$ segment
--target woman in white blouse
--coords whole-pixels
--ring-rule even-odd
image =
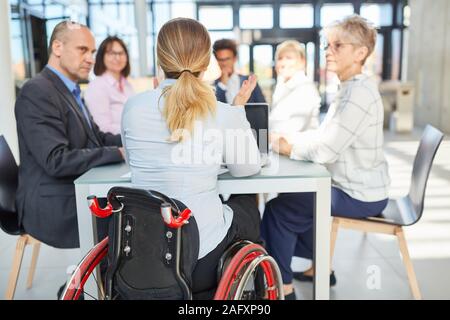
[[[288,40],[278,45],[275,56],[276,63],[275,67],[277,75],[277,82],[272,100],[272,106],[269,118],[270,122],[270,131],[285,134],[312,129],[316,129],[319,125],[319,119],[320,97],[317,89],[314,83],[306,77],[305,72],[306,61],[304,49],[298,41],[292,40]]]
[[[361,72],[367,58],[374,50],[377,34],[375,29],[364,19],[357,15],[353,15],[325,29],[327,41],[326,51],[327,69],[336,73],[341,82],[340,89],[325,118],[318,129],[305,131],[288,136],[273,136],[273,148],[276,152],[289,156],[293,159],[311,161],[326,165],[332,177],[331,203],[331,215],[359,218],[379,215],[387,205],[388,191],[390,181],[387,164],[383,152],[383,106],[376,81]],[[292,283],[293,278],[302,281],[313,281],[313,267],[303,272],[292,272],[290,265],[293,256],[313,259],[313,228],[314,194],[310,193],[282,194],[268,203],[263,217],[261,233],[266,242],[269,253],[275,258],[282,272],[285,293],[291,300],[295,298]],[[337,283],[333,271],[330,276],[330,285]]]
[[[256,84],[254,75],[244,82],[232,105],[217,102],[212,87],[202,81],[202,77],[210,62],[211,44],[209,35],[205,27],[195,20],[184,18],[169,20],[159,31],[157,42],[157,54],[158,64],[164,72],[165,78],[156,89],[138,95],[130,99],[126,104],[122,120],[122,138],[131,172],[132,185],[137,188],[157,190],[184,203],[192,212],[198,225],[200,240],[199,259],[193,275],[193,294],[203,298],[212,297],[217,282],[216,268],[221,255],[228,246],[238,238],[258,241],[260,217],[255,198],[250,196],[235,196],[225,204],[221,202],[217,188],[217,179],[222,161],[226,164],[232,176],[248,176],[258,173],[261,167],[259,150],[246,117],[244,106]],[[238,135],[236,139],[227,139],[227,134]]]

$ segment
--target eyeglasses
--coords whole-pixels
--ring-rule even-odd
[[[330,48],[333,53],[335,53],[339,51],[342,47],[342,46],[347,45],[357,45],[354,43],[343,43],[337,42],[335,43],[326,43],[321,46],[324,51],[326,51]]]
[[[122,58],[126,56],[126,55],[125,51],[110,51],[106,52],[107,55],[111,57],[111,56],[113,57]]]

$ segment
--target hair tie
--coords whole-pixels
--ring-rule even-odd
[[[193,74],[191,70],[187,69],[182,70],[180,73],[180,77],[181,75],[181,74],[185,72],[189,72],[189,73]]]

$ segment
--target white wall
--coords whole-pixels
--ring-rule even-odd
[[[0,134],[4,135],[17,161],[19,160],[18,144],[17,139],[16,123],[14,115],[15,92],[14,91],[14,79],[12,66],[10,34],[10,6],[9,1],[1,0],[0,3]]]
[[[411,16],[409,32],[408,67],[408,80],[414,82],[416,88],[414,112],[415,125],[422,126],[428,123],[450,134],[450,1],[446,0],[435,0],[431,1],[419,0],[410,0],[409,4],[411,8]]]

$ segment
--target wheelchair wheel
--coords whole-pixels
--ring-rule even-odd
[[[108,250],[108,236],[91,249],[82,260],[73,273],[60,299],[63,300],[78,300],[90,297],[96,300],[97,293],[84,292],[84,286],[89,277],[93,276],[99,290],[99,299],[104,299],[103,286],[100,279],[95,279],[95,269],[100,266],[100,262],[106,257]]]
[[[284,300],[281,275],[278,267],[273,258],[269,256],[263,247],[254,243],[246,245],[237,252],[225,268],[214,298],[216,300],[232,300],[253,299],[257,298],[253,295],[249,294],[248,287],[252,285],[251,280],[255,279],[257,270],[261,270],[263,278],[264,294],[263,298],[269,300]],[[256,287],[256,282],[252,284]]]
[[[281,276],[279,269],[273,258],[269,256],[264,248],[258,244],[250,243],[241,248],[233,257],[227,265],[220,280],[218,288],[214,297],[215,300],[232,300],[255,299],[255,294],[252,295],[252,285],[256,286],[255,281],[249,281],[255,279],[257,270],[262,271],[263,281],[263,290],[264,294],[262,298],[269,300],[284,300]],[[97,292],[85,292],[84,285],[91,276],[97,284],[99,299],[106,299],[101,281],[95,278],[95,269],[100,266],[101,261],[106,258],[108,250],[108,237],[107,237],[91,249],[76,268],[67,284],[61,297],[61,300],[77,300],[90,297],[96,300]]]

